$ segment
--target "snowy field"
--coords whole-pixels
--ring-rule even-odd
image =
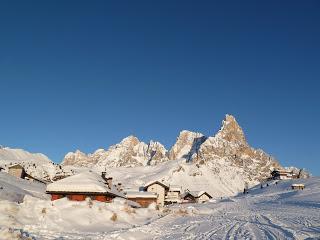
[[[291,183],[297,181],[284,181],[277,184],[271,183],[269,187],[252,189],[248,195],[227,199],[220,200],[215,203],[210,203],[186,207],[182,210],[159,219],[146,226],[143,226],[125,231],[111,234],[100,239],[197,239],[309,239],[320,239],[320,178],[313,178],[308,180],[299,180],[298,182],[305,183],[306,189],[302,191],[293,191],[290,189]],[[187,213],[183,213],[186,209]]]
[[[4,200],[0,201],[0,239],[95,239],[100,240],[114,239],[118,240],[131,239],[272,239],[320,239],[320,177],[303,180],[294,180],[282,181],[277,184],[272,183],[260,190],[260,185],[250,190],[249,194],[236,196],[231,198],[217,199],[213,202],[202,204],[178,205],[158,210],[154,208],[144,209],[133,209],[121,200],[111,204],[86,201],[81,203],[68,201],[64,198],[53,203],[45,199],[40,199],[28,194],[24,202],[20,204]],[[293,182],[305,183],[306,190],[294,191],[289,188]]]

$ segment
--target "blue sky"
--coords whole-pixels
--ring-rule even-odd
[[[225,113],[233,114],[246,133],[247,139],[252,146],[261,148],[273,155],[284,165],[294,165],[310,169],[313,174],[320,175],[319,150],[320,120],[320,27],[319,1],[247,1],[231,1],[220,3],[213,1],[0,1],[0,101],[1,105],[0,124],[0,144],[46,154],[54,161],[60,162],[66,152],[80,149],[85,152],[91,152],[98,148],[106,148],[132,133],[144,141],[152,139],[160,141],[168,148],[173,144],[180,130],[187,129],[212,135],[218,130]]]

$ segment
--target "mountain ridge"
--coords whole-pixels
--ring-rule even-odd
[[[85,155],[75,152],[74,154],[68,153],[61,164],[65,166],[69,165],[73,166],[90,167],[95,166],[100,168],[117,167],[130,167],[154,165],[182,158],[188,162],[192,162],[198,164],[207,164],[210,162],[218,162],[222,159],[229,164],[242,170],[249,180],[260,180],[266,177],[273,168],[282,168],[279,162],[273,157],[262,150],[252,148],[247,141],[243,130],[236,120],[234,116],[226,114],[220,128],[217,133],[212,136],[206,136],[199,132],[194,132],[187,130],[182,130],[179,134],[173,146],[168,150],[159,142],[151,141],[147,144],[141,141],[136,137],[131,135],[123,139],[121,142],[111,146],[106,150],[102,149],[93,153]],[[87,162],[83,161],[87,158]]]

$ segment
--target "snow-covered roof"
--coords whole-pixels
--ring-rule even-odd
[[[304,187],[306,185],[302,184],[292,184],[292,187]]]
[[[185,192],[183,195],[183,197],[187,195],[188,193],[192,195],[193,197],[197,198],[203,195],[204,194],[205,194],[211,198],[211,195],[209,194],[205,191],[188,191],[190,192]]]
[[[163,182],[157,181],[151,181],[147,183],[146,183],[144,187],[146,188],[154,184],[158,184],[162,186],[167,189],[169,189],[169,187],[165,184]]]
[[[169,191],[176,192],[181,192],[181,186],[175,185],[170,185]]]
[[[18,168],[16,167],[23,169],[25,168],[20,164],[14,164],[8,167],[9,169],[12,168]]]
[[[90,172],[84,172],[62,179],[48,185],[47,186],[47,192],[71,192],[94,193],[110,193],[117,196],[124,197],[124,194],[118,191],[114,188],[110,189],[107,186],[105,181],[101,176],[96,173],[92,172],[88,171]]]
[[[136,191],[131,191],[126,193],[127,198],[157,198],[157,194],[152,192],[148,192]]]

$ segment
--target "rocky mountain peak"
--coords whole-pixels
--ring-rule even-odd
[[[132,135],[131,135],[127,137],[122,140],[119,145],[122,145],[126,147],[132,147],[140,143],[140,140],[136,137]]]
[[[176,159],[185,158],[189,160],[194,153],[196,153],[200,146],[206,139],[206,138],[202,133],[189,131],[188,130],[184,130],[180,132],[180,133],[175,144],[174,144],[169,153],[169,158],[172,159]]]
[[[212,137],[207,138],[206,141],[201,144],[197,156],[192,157],[192,161],[210,164],[217,164],[217,162],[222,161],[224,165],[228,164],[241,170],[250,182],[253,179],[257,180],[262,179],[269,175],[272,168],[278,168],[280,165],[273,157],[261,150],[252,148],[247,142],[243,131],[236,120],[232,115],[226,115],[225,119],[222,122],[222,126],[218,133]]]
[[[276,160],[261,150],[251,148],[246,141],[245,134],[233,115],[226,115],[223,121],[220,129],[214,136],[206,137],[202,133],[185,130],[181,131],[175,143],[169,151],[160,143],[152,140],[148,143],[144,143],[136,137],[132,135],[125,138],[119,143],[109,147],[108,150],[100,149],[91,154],[87,155],[79,151],[73,153],[67,154],[63,163],[65,165],[85,166],[110,167],[130,167],[151,165],[155,165],[162,162],[184,158],[189,162],[193,162],[210,166],[218,172],[221,167],[225,168],[232,167],[237,169],[247,177],[253,179],[263,178],[269,174],[271,168],[276,168],[280,166]]]
[[[61,164],[62,165],[66,165],[83,166],[90,166],[94,164],[95,162],[90,161],[89,157],[84,153],[79,150],[74,151],[76,152],[70,152],[66,154]]]
[[[227,114],[222,122],[222,126],[218,133],[214,136],[217,138],[221,138],[229,142],[236,142],[241,143],[245,145],[247,145],[245,135],[242,129],[236,120],[234,116],[230,115]]]

